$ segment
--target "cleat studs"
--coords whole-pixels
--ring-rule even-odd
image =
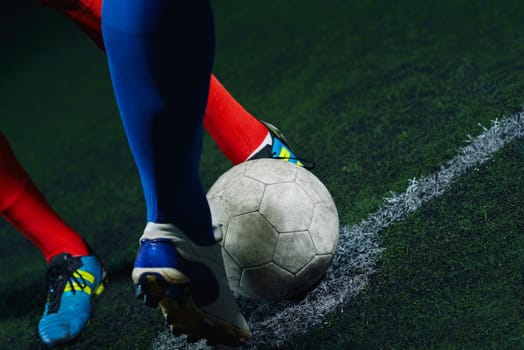
[[[169,327],[172,334],[177,337],[181,336],[183,334],[180,330],[175,327],[171,325],[169,326],[171,327]]]
[[[218,345],[218,342],[210,339],[209,339],[207,340],[206,341],[206,345],[212,347]]]
[[[195,343],[200,340],[199,339],[199,338],[194,336],[187,336],[187,339],[186,339],[188,343]]]
[[[137,299],[141,299],[144,298],[145,294],[146,294],[144,289],[141,284],[136,284],[135,287],[135,296]]]
[[[165,317],[165,322],[167,326],[171,326],[169,325],[173,324],[174,320],[171,316],[167,315]]]
[[[159,301],[158,299],[150,295],[146,294],[144,296],[144,304],[150,307],[155,307],[158,305]]]
[[[215,324],[211,319],[207,318],[203,318],[201,322],[204,327],[214,328],[215,326]]]
[[[105,289],[105,285],[106,284],[102,283],[96,288],[95,292],[95,296],[96,294],[97,296],[102,294]]]

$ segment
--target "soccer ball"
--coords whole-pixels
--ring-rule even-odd
[[[316,286],[325,274],[334,254],[339,239],[339,222],[337,210],[330,193],[319,179],[309,171],[292,163],[273,159],[258,159],[242,163],[233,167],[218,178],[207,194],[214,225],[222,225],[223,239],[221,243],[225,267],[230,287],[236,293],[244,297],[257,300],[297,299],[303,296],[310,290]]]

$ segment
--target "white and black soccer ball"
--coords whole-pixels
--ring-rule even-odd
[[[266,300],[292,299],[303,295],[317,284],[325,274],[335,252],[339,237],[339,220],[337,210],[331,195],[322,182],[308,170],[288,162],[272,159],[258,159],[239,164],[230,169],[221,176],[208,191],[207,196],[210,205],[213,223],[222,226],[223,236],[222,249],[226,271],[231,289],[240,295],[251,299]]]

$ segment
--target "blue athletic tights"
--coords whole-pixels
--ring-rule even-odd
[[[194,241],[201,244],[214,243],[209,208],[200,179],[199,166],[202,144],[203,117],[207,100],[211,70],[214,57],[214,25],[209,0],[104,0],[102,12],[102,31],[112,80],[118,106],[131,150],[139,172],[146,203],[148,222],[175,224]]]

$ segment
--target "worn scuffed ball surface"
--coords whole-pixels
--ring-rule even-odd
[[[280,160],[270,159],[258,159],[239,164],[224,173],[214,184],[207,193],[214,225],[221,225],[224,236],[222,242],[224,261],[231,289],[240,295],[251,299],[264,300],[275,300],[293,298],[303,295],[321,280],[330,264],[339,239],[339,220],[337,210],[331,195],[322,182],[311,172],[294,164]]]

